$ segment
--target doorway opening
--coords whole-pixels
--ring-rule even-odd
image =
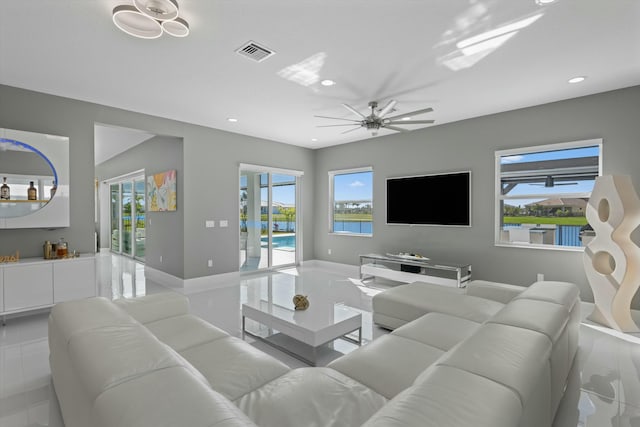
[[[240,272],[248,272],[297,265],[301,256],[301,203],[300,184],[302,176],[302,171],[286,170],[242,164],[240,170]]]

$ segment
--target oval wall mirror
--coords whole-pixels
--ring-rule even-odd
[[[57,179],[57,172],[50,159],[45,156],[40,150],[24,142],[7,138],[0,138],[0,179],[2,180],[0,192],[0,217],[7,218],[29,215],[45,206],[55,195]]]
[[[0,129],[0,228],[31,228],[68,226],[68,138],[59,136],[6,129]]]

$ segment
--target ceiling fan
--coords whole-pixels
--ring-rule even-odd
[[[390,117],[385,117],[394,110],[397,101],[391,99],[384,108],[378,110],[378,101],[369,101],[370,115],[365,115],[344,102],[342,106],[359,117],[359,120],[322,116],[314,116],[322,118],[347,121],[352,122],[347,124],[323,125],[317,127],[354,126],[356,126],[341,133],[344,134],[362,128],[369,130],[373,136],[376,136],[380,128],[387,129],[399,132],[406,132],[410,130],[396,126],[398,125],[419,124],[429,124],[434,123],[434,120],[410,120],[411,116],[432,112],[433,108],[427,108],[406,113]]]
[[[553,176],[550,175],[546,176],[544,184],[535,184],[533,183],[529,185],[536,186],[543,186],[547,188],[549,188],[560,185],[576,185],[579,183],[575,182],[565,182],[559,183],[561,182],[555,182],[555,180]]]

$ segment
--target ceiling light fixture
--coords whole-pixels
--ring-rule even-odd
[[[573,84],[582,82],[587,78],[584,76],[577,76],[568,80],[568,83]]]
[[[232,122],[233,123],[238,122],[238,119],[236,118],[230,118],[232,117],[228,118],[227,119],[228,122]]]
[[[132,36],[145,39],[154,39],[160,37],[164,32],[175,37],[186,37],[189,33],[189,25],[185,19],[178,17],[179,11],[177,0],[133,0],[133,5],[120,5],[115,7],[112,12],[112,18],[115,25],[124,32]]]
[[[557,0],[535,0],[536,4],[541,5],[545,5],[550,4],[555,2]]]
[[[322,86],[327,86],[327,87],[335,85],[337,83],[334,81],[329,79],[325,79],[320,82]]]

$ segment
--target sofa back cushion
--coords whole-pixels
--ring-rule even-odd
[[[113,303],[121,308],[139,322],[144,324],[150,322],[181,315],[189,313],[189,301],[187,297],[176,292],[163,292],[156,294],[150,294],[143,297],[133,298],[123,298],[115,300]]]

